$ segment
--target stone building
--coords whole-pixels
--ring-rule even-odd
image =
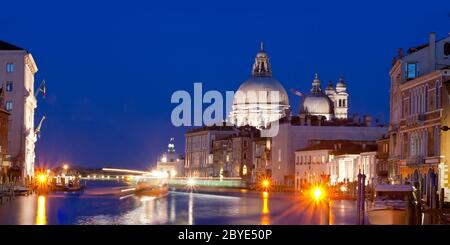
[[[447,178],[445,172],[446,162],[441,151],[443,143],[441,129],[444,109],[443,105],[444,99],[443,84],[449,79],[450,53],[450,36],[436,40],[436,33],[429,33],[428,42],[422,45],[410,48],[405,56],[400,48],[398,56],[394,59],[390,74],[391,79],[390,100],[389,149],[389,160],[390,164],[398,166],[399,172],[396,179],[397,182],[411,182],[428,195],[430,191],[430,184],[436,176],[439,187],[444,187]]]
[[[377,146],[375,141],[331,140],[310,140],[308,147],[295,151],[295,189],[298,190],[311,184],[327,182],[333,185],[346,181],[354,182],[360,170],[366,174],[368,182],[376,178],[376,174],[375,169],[377,164],[375,158]]]
[[[171,138],[168,145],[168,150],[162,154],[160,158],[157,162],[157,171],[164,172],[170,177],[173,177],[184,176],[184,158],[179,154],[175,151],[175,149],[174,138]]]
[[[213,147],[213,143],[214,141],[223,139],[231,135],[237,135],[237,129],[232,126],[206,126],[200,128],[192,129],[185,134],[185,176],[190,177],[207,177],[218,176],[218,172],[214,172]]]
[[[35,153],[35,143],[37,139],[34,129],[34,112],[37,106],[37,101],[35,97],[34,84],[34,76],[38,69],[31,53],[24,49],[0,40],[0,82],[5,90],[5,95],[4,106],[10,114],[9,118],[10,122],[8,132],[9,143],[8,148],[12,163],[12,167],[19,170],[22,177],[31,178],[34,176]]]

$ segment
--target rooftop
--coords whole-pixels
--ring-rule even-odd
[[[341,140],[312,140],[309,142],[309,146],[296,151],[301,151],[324,150],[328,150],[332,151],[334,155],[353,154],[358,154],[364,152],[377,151],[377,147],[376,142],[370,141],[363,141]]]
[[[22,48],[6,42],[1,40],[0,41],[0,50],[26,50]]]

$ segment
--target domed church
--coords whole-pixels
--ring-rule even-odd
[[[347,119],[348,115],[348,97],[349,95],[346,91],[346,86],[344,82],[342,76],[339,80],[335,89],[331,81],[330,81],[324,92],[321,88],[321,83],[318,74],[316,73],[312,83],[312,87],[309,94],[304,97],[300,106],[300,115],[310,115],[314,116],[325,117],[327,121],[334,118],[341,119]]]
[[[272,72],[268,55],[264,49],[262,42],[260,49],[256,56],[251,77],[242,83],[235,95],[231,112],[229,116],[230,122],[236,126],[244,126],[248,125],[260,129],[268,127],[271,122],[287,117],[291,116],[289,101],[286,91],[280,82],[272,77]],[[299,115],[304,118],[308,116],[315,116],[322,120],[343,119],[347,119],[348,115],[348,94],[346,90],[346,85],[341,77],[334,88],[331,80],[325,90],[322,90],[320,80],[318,74],[315,75],[310,93],[303,97],[299,109]],[[270,96],[273,91],[279,92],[277,98]]]
[[[249,125],[259,129],[268,127],[269,123],[290,115],[290,107],[288,97],[286,91],[279,81],[272,77],[272,72],[267,53],[265,52],[263,43],[261,43],[260,51],[257,53],[254,64],[251,77],[242,83],[235,95],[232,108],[233,109],[230,115],[230,122],[237,126],[242,126]],[[274,91],[278,92],[278,96],[272,97]]]

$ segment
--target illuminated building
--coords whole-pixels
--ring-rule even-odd
[[[10,156],[8,152],[8,133],[9,117],[10,113],[3,108],[4,102],[4,97],[2,96],[3,92],[0,92],[0,174],[3,178],[7,176],[9,168],[11,167]],[[0,88],[1,91],[4,88]]]
[[[278,134],[272,138],[271,145],[271,174],[272,182],[274,186],[284,187],[289,189],[294,187],[295,177],[295,150],[302,149],[308,147],[311,140],[322,140],[365,141],[370,141],[374,142],[386,134],[387,128],[381,125],[372,125],[369,117],[365,117],[362,123],[356,115],[351,119],[328,121],[321,121],[315,116],[307,117],[307,121],[300,117],[293,117],[291,121],[281,121]]]
[[[271,178],[274,186],[293,188],[294,184],[295,150],[308,146],[308,141],[312,139],[325,140],[349,140],[374,141],[386,134],[386,127],[379,125],[372,126],[371,117],[365,115],[362,122],[358,115],[348,116],[349,100],[346,83],[342,77],[338,81],[335,86],[330,82],[324,91],[317,73],[313,79],[311,91],[301,98],[298,115],[291,115],[291,108],[286,91],[280,82],[273,78],[268,56],[262,45],[256,56],[251,77],[240,86],[234,98],[232,111],[229,116],[229,120],[235,127],[205,127],[191,131],[186,134],[186,176],[208,177],[225,175],[232,176],[244,176],[251,172],[250,182],[256,183],[259,178]],[[242,127],[247,126],[263,129],[270,125],[275,121],[279,122],[278,134],[269,138],[255,137],[251,138],[251,149],[244,145],[246,141],[237,137]],[[280,96],[277,101],[270,101],[269,94],[273,91],[278,92]],[[235,142],[234,147],[230,142]]]
[[[375,141],[330,140],[311,140],[308,147],[295,151],[295,189],[301,189],[307,185],[320,183],[324,184],[330,181],[331,185],[346,181],[355,181],[360,170],[366,174],[367,183],[376,179],[376,152],[377,146]]]
[[[183,157],[176,153],[175,149],[174,138],[170,138],[170,139],[167,152],[163,153],[159,160],[157,162],[157,171],[164,172],[166,172],[168,176],[172,177],[183,176],[184,176],[184,161]]]
[[[445,191],[445,202],[450,202],[450,159],[449,161],[450,155],[450,130],[445,131],[445,127],[450,127],[450,78],[449,80],[450,71],[447,70],[446,77],[443,81],[444,87],[443,92],[442,103],[443,111],[441,119],[441,123],[443,130],[441,133],[441,149],[440,147],[441,155],[443,156],[441,168],[442,178],[442,187]],[[448,47],[450,53],[450,43]]]
[[[266,128],[270,123],[279,119],[290,115],[290,107],[287,93],[281,83],[272,77],[272,72],[268,56],[264,49],[263,44],[261,44],[261,50],[257,53],[254,64],[251,77],[243,83],[241,85],[235,95],[233,105],[233,110],[230,114],[230,121],[237,126],[244,126],[248,125],[258,128]],[[278,93],[278,98],[272,98],[271,94],[275,91]]]
[[[211,126],[205,127],[198,128],[188,131],[185,135],[185,177],[209,177],[214,176],[213,145],[213,141],[223,139],[231,135],[235,135],[237,132],[237,128],[230,126]]]
[[[445,133],[440,130],[444,117],[445,90],[442,84],[449,80],[450,52],[450,36],[436,41],[436,33],[429,33],[428,43],[408,49],[406,56],[399,48],[398,57],[394,59],[390,74],[391,79],[390,100],[390,120],[389,131],[390,145],[389,159],[390,163],[397,165],[399,172],[394,180],[398,182],[410,182],[420,188],[423,194],[429,196],[430,192],[430,180],[436,173],[438,188],[445,187],[448,194],[448,169],[448,161],[442,151],[446,143],[443,139]]]
[[[9,144],[8,149],[12,159],[13,167],[20,169],[21,175],[29,178],[34,176],[35,148],[36,137],[34,129],[34,112],[37,105],[34,88],[34,75],[38,70],[31,53],[24,49],[8,43],[0,41],[0,80],[5,91],[5,99],[4,101],[6,110],[10,112],[10,122],[8,132]]]
[[[253,166],[252,158],[253,154],[253,144],[254,139],[259,137],[259,131],[255,128],[246,126],[237,129],[237,133],[229,136],[225,138],[213,141],[213,177],[241,177],[250,180],[252,172]]]
[[[267,179],[268,176],[271,176],[270,161],[271,163],[271,138],[265,137],[258,137],[253,139],[252,150],[253,166],[251,183],[260,183],[262,179]]]
[[[300,115],[306,115],[317,116],[321,120],[330,120],[334,118],[341,119],[347,119],[348,115],[348,97],[349,95],[346,90],[346,85],[341,77],[337,83],[336,89],[333,88],[331,80],[324,92],[322,89],[320,80],[318,74],[316,73],[312,83],[312,87],[310,93],[304,97],[300,106]]]
[[[395,176],[396,170],[396,166],[391,164],[388,162],[389,154],[389,137],[385,136],[382,137],[382,138],[377,141],[378,149],[377,156],[376,154],[377,162],[377,167],[376,171],[380,181],[385,182],[386,182],[391,178]]]

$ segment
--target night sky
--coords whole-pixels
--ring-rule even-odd
[[[77,1],[3,1],[0,10],[0,39],[27,49],[32,53],[39,69],[36,75],[36,87],[44,77],[47,82],[47,99],[39,98],[36,114],[36,125],[42,116],[46,116],[41,137],[36,145],[37,165],[55,166],[63,162],[90,167],[114,166],[141,169],[148,168],[167,147],[168,138],[175,137],[177,152],[184,152],[184,129],[171,126],[170,115],[175,105],[170,103],[171,94],[178,89],[192,91],[194,82],[202,82],[204,91],[213,89],[223,92],[236,89],[249,76],[260,41],[264,41],[266,50],[270,57],[274,76],[283,84],[287,91],[292,87],[306,93],[310,88],[314,72],[319,72],[323,87],[330,80],[335,81],[343,73],[350,95],[350,113],[369,114],[385,123],[389,121],[389,71],[392,58],[400,47],[406,48],[427,42],[429,31],[435,31],[439,39],[448,35],[450,24],[450,1],[311,1],[307,3],[278,1],[165,1],[160,3],[127,1]],[[290,95],[290,102],[296,112],[300,98]]]

